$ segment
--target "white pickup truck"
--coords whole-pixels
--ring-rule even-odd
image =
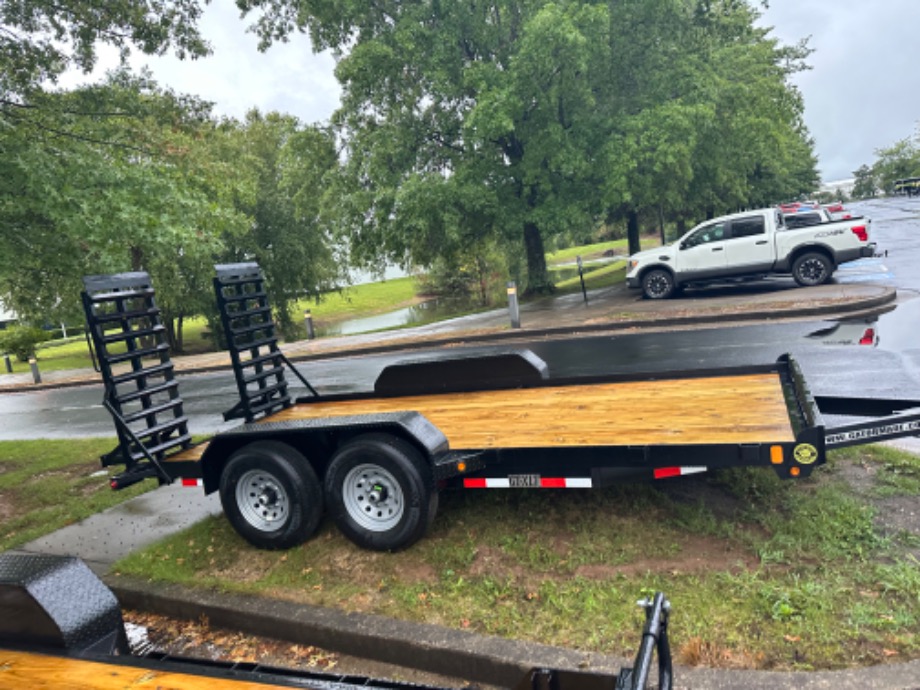
[[[628,287],[642,290],[647,299],[662,299],[670,297],[684,287],[701,285],[729,280],[753,279],[772,274],[790,274],[800,286],[814,286],[826,282],[840,264],[874,255],[875,244],[869,242],[870,219],[862,217],[839,221],[830,221],[794,229],[786,227],[782,212],[774,207],[725,216],[704,222],[672,244],[634,254],[629,258],[627,278]]]

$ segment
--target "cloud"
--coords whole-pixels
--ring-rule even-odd
[[[920,3],[915,0],[888,0],[872,3],[854,0],[838,0],[832,3],[821,0],[773,0],[763,16],[762,24],[774,27],[774,35],[788,45],[808,36],[814,52],[808,61],[814,68],[793,78],[804,95],[806,123],[815,141],[822,176],[826,181],[847,178],[862,164],[871,164],[875,159],[875,151],[911,135],[920,117],[920,43],[915,32],[920,22]]]
[[[277,110],[295,115],[305,122],[327,121],[340,102],[340,88],[333,74],[335,63],[330,53],[313,54],[308,35],[295,34],[288,43],[277,43],[264,53],[257,51],[258,38],[246,30],[247,23],[230,3],[212,3],[206,7],[200,25],[203,36],[212,44],[213,55],[195,60],[181,60],[171,55],[160,56],[132,55],[130,63],[135,70],[148,66],[157,82],[181,93],[193,94],[213,103],[216,114],[240,118],[254,106],[263,111]],[[59,84],[65,88],[96,80],[118,64],[117,51],[102,45],[96,70],[89,76],[76,73],[68,73]]]
[[[814,68],[793,78],[805,98],[805,121],[815,141],[822,177],[826,180],[847,179],[858,166],[874,162],[876,150],[911,135],[920,119],[920,40],[915,33],[920,23],[919,0],[835,0],[772,0],[763,13],[761,24],[774,27],[773,35],[789,45],[809,36],[814,52],[808,61]],[[194,94],[215,103],[216,113],[241,118],[250,107],[288,112],[307,122],[325,121],[339,105],[341,90],[333,74],[335,60],[328,54],[314,55],[307,36],[295,33],[288,43],[275,44],[265,53],[258,53],[256,36],[246,31],[247,20],[243,20],[231,3],[209,3],[201,21],[202,32],[215,48],[213,56],[195,61],[181,61],[173,57],[134,56],[132,66],[149,65],[157,81],[180,92]],[[114,51],[103,49],[97,76],[118,63]],[[61,85],[70,87],[86,78],[71,74]]]

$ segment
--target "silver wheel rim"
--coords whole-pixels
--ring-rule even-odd
[[[265,532],[272,532],[282,528],[290,512],[290,498],[280,482],[272,473],[261,470],[252,470],[245,473],[236,484],[235,494],[237,505],[244,520],[256,529]]]
[[[647,289],[650,295],[657,297],[667,293],[669,286],[669,282],[666,277],[665,277],[659,273],[656,273],[649,277],[647,284]]]
[[[383,532],[395,527],[403,516],[405,506],[403,492],[394,475],[376,464],[361,464],[349,471],[342,484],[342,496],[344,507],[351,519],[364,529],[375,532]]]
[[[826,274],[825,265],[820,259],[812,258],[803,262],[800,267],[799,274],[804,281],[811,284],[822,282]]]

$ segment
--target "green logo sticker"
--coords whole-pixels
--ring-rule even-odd
[[[817,449],[811,444],[804,443],[796,446],[794,450],[794,457],[797,462],[804,465],[809,465],[814,463],[818,457]]]

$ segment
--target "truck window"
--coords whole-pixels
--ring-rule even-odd
[[[724,222],[718,222],[700,228],[691,234],[681,245],[681,249],[688,249],[703,244],[720,241],[727,236]]]
[[[754,217],[743,218],[732,221],[732,238],[738,238],[765,234],[765,224],[763,216],[752,216]]]

